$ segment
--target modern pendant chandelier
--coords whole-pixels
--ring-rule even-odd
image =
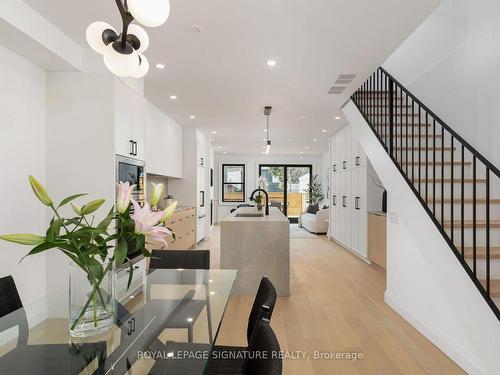
[[[92,49],[103,56],[104,62],[107,68],[114,74],[121,77],[127,77],[140,78],[145,76],[149,69],[149,63],[147,59],[143,54],[147,49],[149,45],[149,38],[147,32],[140,26],[131,22],[135,20],[145,26],[150,27],[157,27],[163,24],[168,18],[170,11],[170,5],[169,0],[115,0],[121,16],[123,25],[121,34],[118,34],[114,28],[109,24],[104,22],[94,22],[87,27],[86,34],[86,38],[88,43]]]
[[[266,115],[267,121],[267,126],[266,130],[267,140],[266,145],[265,154],[269,154],[271,145],[270,135],[269,126],[269,116],[270,116],[272,111],[272,107],[270,106],[266,106],[264,109],[264,114]]]

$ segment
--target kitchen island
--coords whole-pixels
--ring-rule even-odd
[[[269,216],[258,216],[257,208],[243,207],[238,209],[221,220],[220,263],[222,269],[238,269],[238,275],[232,291],[237,295],[255,295],[261,278],[267,275],[275,286],[279,296],[290,296],[290,230],[289,221],[278,208],[271,207]]]

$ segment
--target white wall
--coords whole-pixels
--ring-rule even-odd
[[[500,166],[500,152],[498,146],[500,142],[500,132],[498,128],[498,104],[500,100],[500,91],[497,86],[500,81],[500,50],[499,46],[500,32],[500,2],[496,0],[445,0],[443,4],[403,43],[383,65],[392,74],[452,128],[496,165]]]
[[[228,163],[245,164],[246,202],[250,203],[248,199],[252,191],[257,187],[257,183],[259,164],[313,164],[313,174],[317,174],[320,181],[323,181],[323,155],[273,155],[251,154],[224,154],[216,153],[214,159],[214,174],[215,198],[217,201],[217,222],[225,216],[229,214],[232,208],[236,208],[237,204],[229,203],[223,203],[221,193],[221,168],[222,164]],[[327,186],[323,185],[325,195]]]
[[[388,245],[387,254],[387,287],[384,298],[387,303],[459,365],[470,374],[496,375],[500,367],[500,358],[498,350],[500,346],[500,327],[498,320],[453,253],[415,195],[411,190],[353,103],[349,102],[343,109],[346,116],[374,168],[389,193],[388,209],[389,217],[387,232]]]
[[[29,233],[42,234],[46,231],[48,214],[46,209],[35,197],[28,183],[28,175],[33,174],[43,185],[47,183],[46,162],[46,72],[0,46],[0,131],[0,150],[3,163],[0,187],[0,197],[2,197],[2,215],[0,215],[0,233]],[[13,275],[23,302],[26,307],[38,300],[43,300],[46,294],[47,272],[47,255],[43,254],[29,257],[19,263],[20,259],[29,252],[29,247],[4,242],[0,242],[0,276]],[[45,312],[28,309],[29,318],[37,319]]]

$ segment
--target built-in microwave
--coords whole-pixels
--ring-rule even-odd
[[[145,163],[142,161],[117,155],[116,156],[116,182],[128,182],[132,185],[136,185],[136,187],[132,194],[132,198],[138,202],[142,207],[145,202]]]

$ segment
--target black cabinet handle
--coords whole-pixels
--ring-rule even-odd
[[[205,158],[201,157],[201,161],[200,165],[203,166],[204,164],[204,159]]]
[[[135,332],[136,328],[136,318],[134,317],[132,317],[132,332]]]
[[[130,320],[126,323],[128,323],[128,330],[127,334],[129,337],[132,333],[133,332],[132,327],[132,320]]]
[[[347,167],[347,162],[345,161],[342,162],[343,169],[346,169]]]
[[[134,154],[134,141],[132,140],[129,141],[130,145],[130,152],[129,154],[133,156]]]
[[[336,195],[333,195],[332,198],[332,205],[336,206]]]
[[[360,209],[359,203],[360,201],[360,197],[355,197],[355,209],[358,210]]]
[[[358,166],[360,165],[360,158],[358,155],[355,159],[355,165]]]
[[[137,151],[138,149],[137,144],[138,146],[137,142],[134,141],[134,156],[137,156]]]
[[[346,198],[347,198],[346,196],[342,196],[342,207],[347,207],[346,204]]]
[[[335,163],[333,166],[333,172],[336,172],[337,170],[336,166],[337,168],[337,166]]]

